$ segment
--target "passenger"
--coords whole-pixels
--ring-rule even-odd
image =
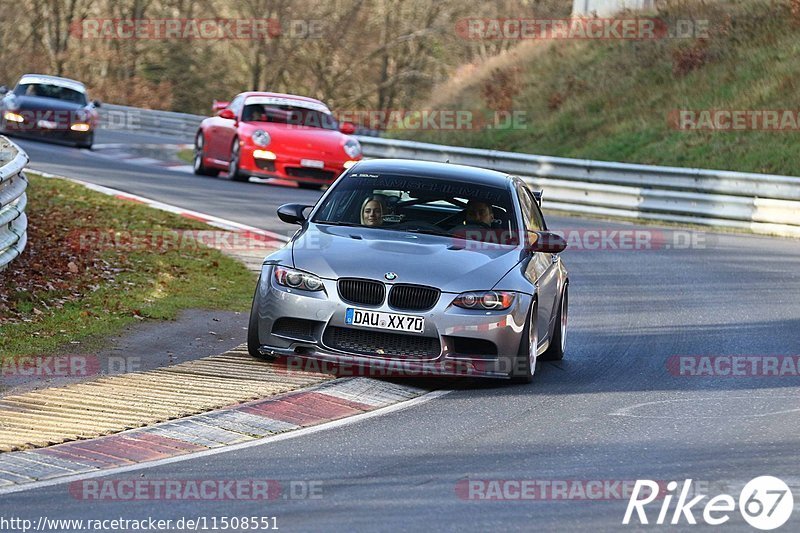
[[[263,109],[264,108],[257,108],[253,110],[250,120],[256,122],[267,122],[267,116]]]
[[[381,226],[383,222],[383,216],[385,211],[383,201],[379,196],[371,196],[366,199],[362,205],[361,212],[361,223],[362,225],[374,227]]]
[[[470,224],[483,225],[487,227],[491,227],[494,221],[494,215],[492,207],[487,203],[482,201],[470,200],[467,205],[464,212],[465,223]]]

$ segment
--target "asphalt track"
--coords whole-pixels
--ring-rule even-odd
[[[87,501],[73,496],[63,484],[3,496],[0,516],[90,519],[208,517],[261,516],[275,516],[282,531],[383,531],[622,530],[642,527],[621,525],[628,500],[609,493],[604,501],[569,498],[486,501],[471,499],[460,490],[467,479],[566,482],[574,489],[582,481],[692,480],[708,496],[728,492],[738,499],[738,488],[754,477],[773,474],[793,486],[795,502],[800,501],[800,377],[794,376],[677,376],[674,356],[800,355],[800,246],[797,241],[743,235],[702,233],[689,248],[660,246],[647,250],[569,250],[562,255],[571,273],[571,308],[567,355],[564,362],[541,364],[533,384],[427,382],[432,386],[454,390],[428,402],[342,426],[240,450],[109,476],[99,479],[272,479],[321,487],[321,497],[256,501]],[[289,187],[239,183],[129,165],[63,146],[18,141],[31,157],[31,167],[74,177],[281,233],[289,232],[274,216],[276,206],[287,201],[314,201],[319,194]],[[635,226],[551,216],[550,227],[561,230],[631,230]],[[97,142],[155,142],[153,137],[119,133],[103,134]],[[721,530],[752,530],[735,510]],[[665,238],[674,245],[672,231],[649,227],[639,229]],[[797,506],[784,530],[798,530],[800,511]],[[683,520],[671,529],[697,530]],[[650,521],[655,521],[659,504],[648,507]],[[705,500],[693,512],[700,524]],[[472,495],[488,494],[489,483]]]

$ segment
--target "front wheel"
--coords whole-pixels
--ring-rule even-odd
[[[511,382],[518,383],[532,383],[537,357],[538,342],[537,321],[537,302],[534,300],[529,310],[526,325],[523,331],[518,353],[514,360],[513,367],[510,374]]]
[[[562,360],[564,356],[567,329],[568,315],[568,284],[565,284],[560,300],[558,312],[551,342],[547,350],[541,356],[543,361],[555,361]]]
[[[261,281],[259,277],[256,287],[256,291],[254,295],[248,326],[247,342],[248,352],[252,357],[263,360],[271,361],[276,359],[276,357],[260,353],[260,342],[258,330],[258,293]]]
[[[238,139],[235,139],[232,146],[231,150],[228,174],[230,179],[234,181],[245,182],[249,180],[249,176],[242,174],[240,166],[240,144]]]

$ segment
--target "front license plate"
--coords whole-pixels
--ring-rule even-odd
[[[44,120],[39,120],[38,123],[38,127],[45,129],[54,129],[57,127],[57,123],[52,121]]]
[[[418,316],[394,314],[353,308],[347,308],[345,319],[346,324],[356,326],[405,332],[420,333],[424,332],[424,317]]]
[[[324,161],[308,159],[301,159],[300,163],[302,167],[317,168],[319,169],[324,168]]]

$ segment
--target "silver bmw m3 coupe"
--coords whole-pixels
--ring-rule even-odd
[[[567,244],[559,235],[549,232],[540,209],[541,194],[531,191],[520,178],[493,171],[460,165],[403,160],[378,159],[358,162],[337,180],[314,206],[287,204],[278,209],[282,221],[301,225],[289,243],[264,260],[249,320],[248,349],[254,357],[331,364],[345,371],[373,371],[387,375],[442,375],[508,378],[530,383],[538,359],[557,360],[564,356],[568,310],[568,274],[559,256]]]

